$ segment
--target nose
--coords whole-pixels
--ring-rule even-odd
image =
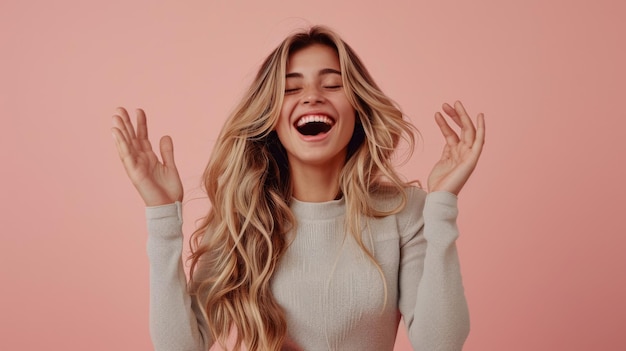
[[[305,90],[303,97],[303,104],[313,104],[320,103],[324,102],[324,99],[323,94],[318,87],[310,87]]]

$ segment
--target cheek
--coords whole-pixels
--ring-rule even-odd
[[[289,111],[284,104],[280,112],[279,118],[276,125],[275,130],[277,134],[279,140],[284,147],[286,141],[287,143],[287,138],[290,132],[290,128],[291,126],[289,117],[290,117]]]
[[[287,132],[286,125],[282,119],[279,119],[278,123],[275,128],[275,130],[280,141],[283,143],[284,136],[285,136]]]
[[[282,122],[288,121],[292,111],[294,107],[293,101],[292,103],[289,98],[285,98],[281,107],[280,113],[279,116],[279,121]]]
[[[283,103],[279,115],[278,123],[277,124],[276,129],[282,128],[289,123],[289,109],[287,105],[288,104]]]
[[[336,107],[342,114],[347,115],[355,116],[356,113],[354,108],[350,103],[345,95],[343,95],[335,100],[334,103]]]
[[[349,116],[350,123],[353,124],[357,122],[356,112],[353,107],[349,104],[346,104],[343,108],[343,115],[348,116]]]

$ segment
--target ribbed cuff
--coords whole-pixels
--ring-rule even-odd
[[[180,201],[176,201],[175,203],[157,206],[150,206],[145,208],[146,214],[146,219],[150,220],[151,219],[157,219],[171,217],[177,217],[178,220],[182,222],[182,205]]]

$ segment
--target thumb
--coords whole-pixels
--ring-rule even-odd
[[[168,168],[176,169],[174,159],[173,144],[172,140],[170,136],[163,136],[160,140],[160,151],[162,160],[164,165]]]

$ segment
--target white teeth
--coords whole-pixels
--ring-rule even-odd
[[[324,115],[308,115],[303,117],[298,120],[296,126],[299,127],[312,122],[322,122],[326,124],[332,125],[333,123],[332,119]]]

